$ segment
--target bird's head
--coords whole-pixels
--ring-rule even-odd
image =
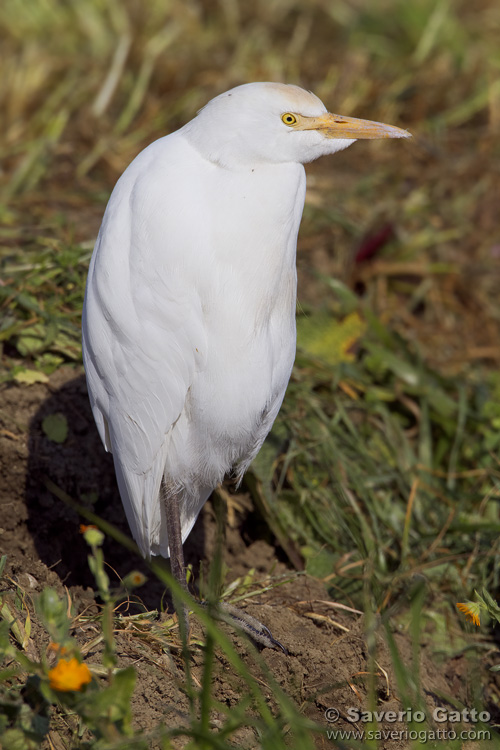
[[[408,131],[381,123],[353,118],[329,113],[318,97],[296,86],[274,83],[249,83],[232,89],[211,100],[183,130],[195,147],[210,161],[229,168],[236,168],[266,163],[281,163],[288,162],[305,163],[346,148],[358,139],[403,138],[411,137]]]

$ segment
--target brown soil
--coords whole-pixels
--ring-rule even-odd
[[[111,457],[103,452],[91,415],[83,375],[65,367],[53,375],[49,384],[26,387],[4,385],[1,392],[0,467],[0,551],[8,556],[7,573],[32,595],[49,584],[62,593],[67,586],[77,611],[95,607],[92,577],[87,566],[88,549],[79,532],[80,517],[45,489],[45,476],[123,531],[128,531],[116,488]],[[247,610],[267,624],[275,637],[288,647],[289,655],[266,648],[260,653],[265,664],[301,712],[327,730],[363,729],[363,723],[348,723],[348,708],[367,709],[369,659],[363,617],[331,607],[324,583],[303,575],[261,596],[258,601],[247,605]],[[140,651],[126,630],[118,635],[121,665],[134,663],[138,677],[133,707],[135,725],[149,729],[163,722],[169,725],[183,723],[189,709],[182,689],[182,662],[141,646]],[[278,575],[288,572],[279,550],[261,538],[262,524],[245,496],[234,527],[228,529],[224,556],[232,579],[255,568],[258,576],[271,572]],[[447,698],[471,707],[467,662],[463,656],[439,664],[427,646],[420,650],[422,689],[430,716],[436,706],[452,707]],[[376,635],[376,646],[378,710],[401,712],[406,708],[400,698],[388,648],[381,629]],[[187,560],[196,567],[200,559],[210,559],[215,537],[214,511],[208,502],[185,546]],[[231,671],[224,655],[218,653],[213,684],[214,697],[229,707],[239,701],[244,685]],[[122,577],[133,567],[148,572],[143,563],[109,539],[103,547],[107,563]],[[50,442],[41,429],[42,418],[57,411],[67,415],[70,435],[62,445]],[[151,578],[141,591],[142,602],[150,609],[157,608],[164,592],[161,584]],[[403,661],[411,665],[412,645],[408,633],[400,632],[394,635]],[[254,651],[243,637],[232,634],[240,654],[252,664]],[[38,654],[47,647],[48,635],[35,627],[32,634],[33,647]],[[379,747],[402,748],[412,744],[404,737],[381,740]],[[235,739],[241,747],[255,747],[258,741],[250,730]],[[378,730],[390,732],[407,729],[407,723],[381,723]],[[194,654],[193,678],[202,678],[202,653]],[[83,646],[96,634],[81,628],[75,634]],[[339,746],[324,734],[317,734],[317,747]],[[325,710],[338,709],[339,720],[328,723]],[[99,655],[89,651],[88,660],[97,664]],[[457,729],[457,725],[440,724],[436,729]],[[59,747],[55,732],[51,733],[52,747]],[[261,668],[257,665],[251,668],[256,676]],[[262,685],[266,685],[266,674],[261,672]]]

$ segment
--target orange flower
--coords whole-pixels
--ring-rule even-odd
[[[147,580],[146,576],[139,571],[132,571],[124,578],[123,582],[126,588],[132,588],[144,585]]]
[[[97,526],[96,526],[92,524],[88,525],[84,524],[80,524],[79,529],[80,533],[83,534],[90,529],[97,529]]]
[[[80,663],[74,656],[70,659],[60,659],[56,666],[49,671],[50,687],[55,690],[64,692],[81,690],[83,686],[91,681],[91,674],[86,664]]]
[[[86,542],[92,547],[99,547],[103,544],[105,537],[103,533],[98,529],[98,527],[92,524],[88,525],[80,524],[80,533],[82,533]]]
[[[473,622],[476,626],[480,627],[480,604],[469,601],[465,603],[457,603],[456,606],[459,610],[466,615],[467,621]]]
[[[68,649],[65,647],[55,642],[50,642],[48,647],[47,648],[48,651],[58,652],[56,653],[60,656],[61,656],[67,653],[68,653]]]

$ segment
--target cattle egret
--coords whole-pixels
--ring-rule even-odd
[[[133,160],[116,184],[106,209],[89,270],[83,314],[83,354],[89,394],[95,420],[106,451],[112,451],[119,489],[130,528],[144,556],[170,556],[173,575],[186,587],[182,546],[208,496],[229,471],[239,480],[258,452],[279,411],[292,370],[296,346],[296,241],[304,203],[306,182],[303,164],[350,146],[356,139],[407,138],[409,132],[383,124],[330,114],[317,96],[296,86],[272,83],[249,83],[215,97],[183,128],[152,143]]]

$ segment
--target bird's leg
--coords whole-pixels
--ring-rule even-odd
[[[180,516],[179,497],[175,494],[167,494],[162,482],[162,492],[164,505],[169,546],[171,573],[178,583],[187,591],[186,571],[184,561]],[[187,607],[184,603],[179,615],[183,620],[186,633],[188,632],[189,626]]]
[[[213,616],[244,631],[256,643],[269,648],[278,648],[288,655],[287,649],[273,637],[269,629],[258,620],[242,610],[228,603],[219,600],[215,608],[210,610]],[[216,549],[209,579],[212,585],[212,589],[216,594],[217,598],[221,586],[223,550],[225,546],[228,498],[231,497],[219,488],[213,494],[213,505],[217,522]],[[208,602],[200,602],[206,606],[210,606]]]
[[[186,574],[184,560],[180,519],[179,498],[175,494],[165,498],[165,510],[170,556],[170,562],[172,574],[182,587],[187,591]]]
[[[184,562],[180,516],[179,497],[175,494],[168,494],[162,482],[162,495],[164,504],[169,545],[171,572],[178,583],[187,591],[186,573]],[[279,648],[288,655],[287,649],[273,637],[269,629],[259,621],[243,611],[227,603],[218,602],[217,608],[211,613],[220,619],[240,628],[256,642],[270,648]],[[187,606],[183,604],[176,605],[174,596],[174,604],[179,614],[181,625],[181,635],[183,630],[187,636],[189,629],[189,623]],[[219,522],[219,546],[221,542],[225,524]],[[215,557],[219,558],[219,567],[222,553],[220,547]],[[225,517],[219,504],[217,516]],[[217,584],[220,576],[220,569],[216,577]],[[207,606],[208,602],[201,601],[202,605]]]

